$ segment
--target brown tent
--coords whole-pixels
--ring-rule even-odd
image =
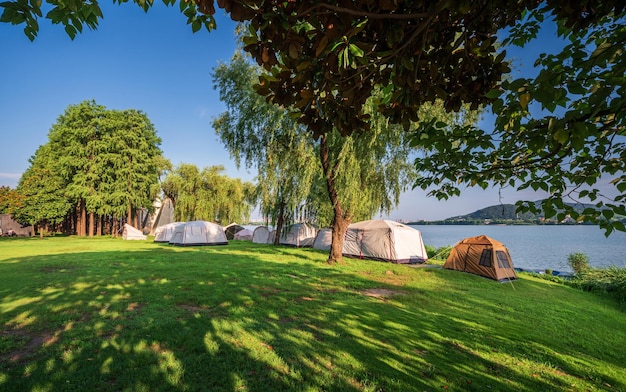
[[[512,261],[507,248],[500,242],[484,235],[463,239],[452,250],[443,267],[447,269],[453,269],[471,273],[493,279],[498,281],[505,280],[516,279],[516,275]]]

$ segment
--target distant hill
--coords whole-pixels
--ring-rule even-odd
[[[543,214],[536,215],[531,213],[516,213],[516,206],[513,204],[500,204],[487,207],[468,214],[448,218],[444,221],[482,221],[486,220],[499,221],[509,220],[530,222],[531,221],[536,221],[543,218]],[[573,207],[576,211],[581,212],[588,207],[595,207],[591,204],[567,203],[566,204]],[[542,201],[535,201],[535,204],[539,207]]]
[[[483,220],[487,219],[494,220],[536,220],[538,217],[531,213],[526,213],[522,214],[516,213],[516,206],[513,204],[501,204],[487,207],[476,211],[469,214],[452,217],[445,220]]]

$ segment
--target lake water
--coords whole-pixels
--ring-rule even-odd
[[[589,265],[596,267],[616,266],[622,268],[626,268],[626,233],[620,232],[613,232],[607,239],[604,235],[604,231],[595,226],[589,225],[565,225],[541,226],[525,225],[521,226],[481,225],[412,225],[421,232],[426,245],[437,247],[452,245],[465,238],[484,234],[501,242],[508,248],[515,267],[529,269],[551,269],[557,271],[572,271],[567,262],[568,255],[577,252],[585,253],[589,258]]]

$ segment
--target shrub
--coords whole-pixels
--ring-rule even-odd
[[[589,268],[576,275],[576,278],[571,281],[570,284],[583,290],[596,293],[605,294],[615,298],[621,303],[626,303],[626,268],[608,267],[610,268],[602,269]]]
[[[568,255],[568,264],[577,275],[585,271],[589,270],[589,260],[588,256],[584,253],[580,252],[576,252]]]
[[[453,247],[449,246],[448,246],[436,248],[432,246],[428,245],[425,246],[429,259],[445,260],[444,261],[448,258],[448,257]]]

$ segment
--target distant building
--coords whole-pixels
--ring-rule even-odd
[[[34,228],[30,225],[24,226],[18,222],[12,219],[12,217],[8,214],[0,214],[0,230],[3,236],[7,236],[9,232],[14,232],[18,236],[32,236],[34,233]]]

